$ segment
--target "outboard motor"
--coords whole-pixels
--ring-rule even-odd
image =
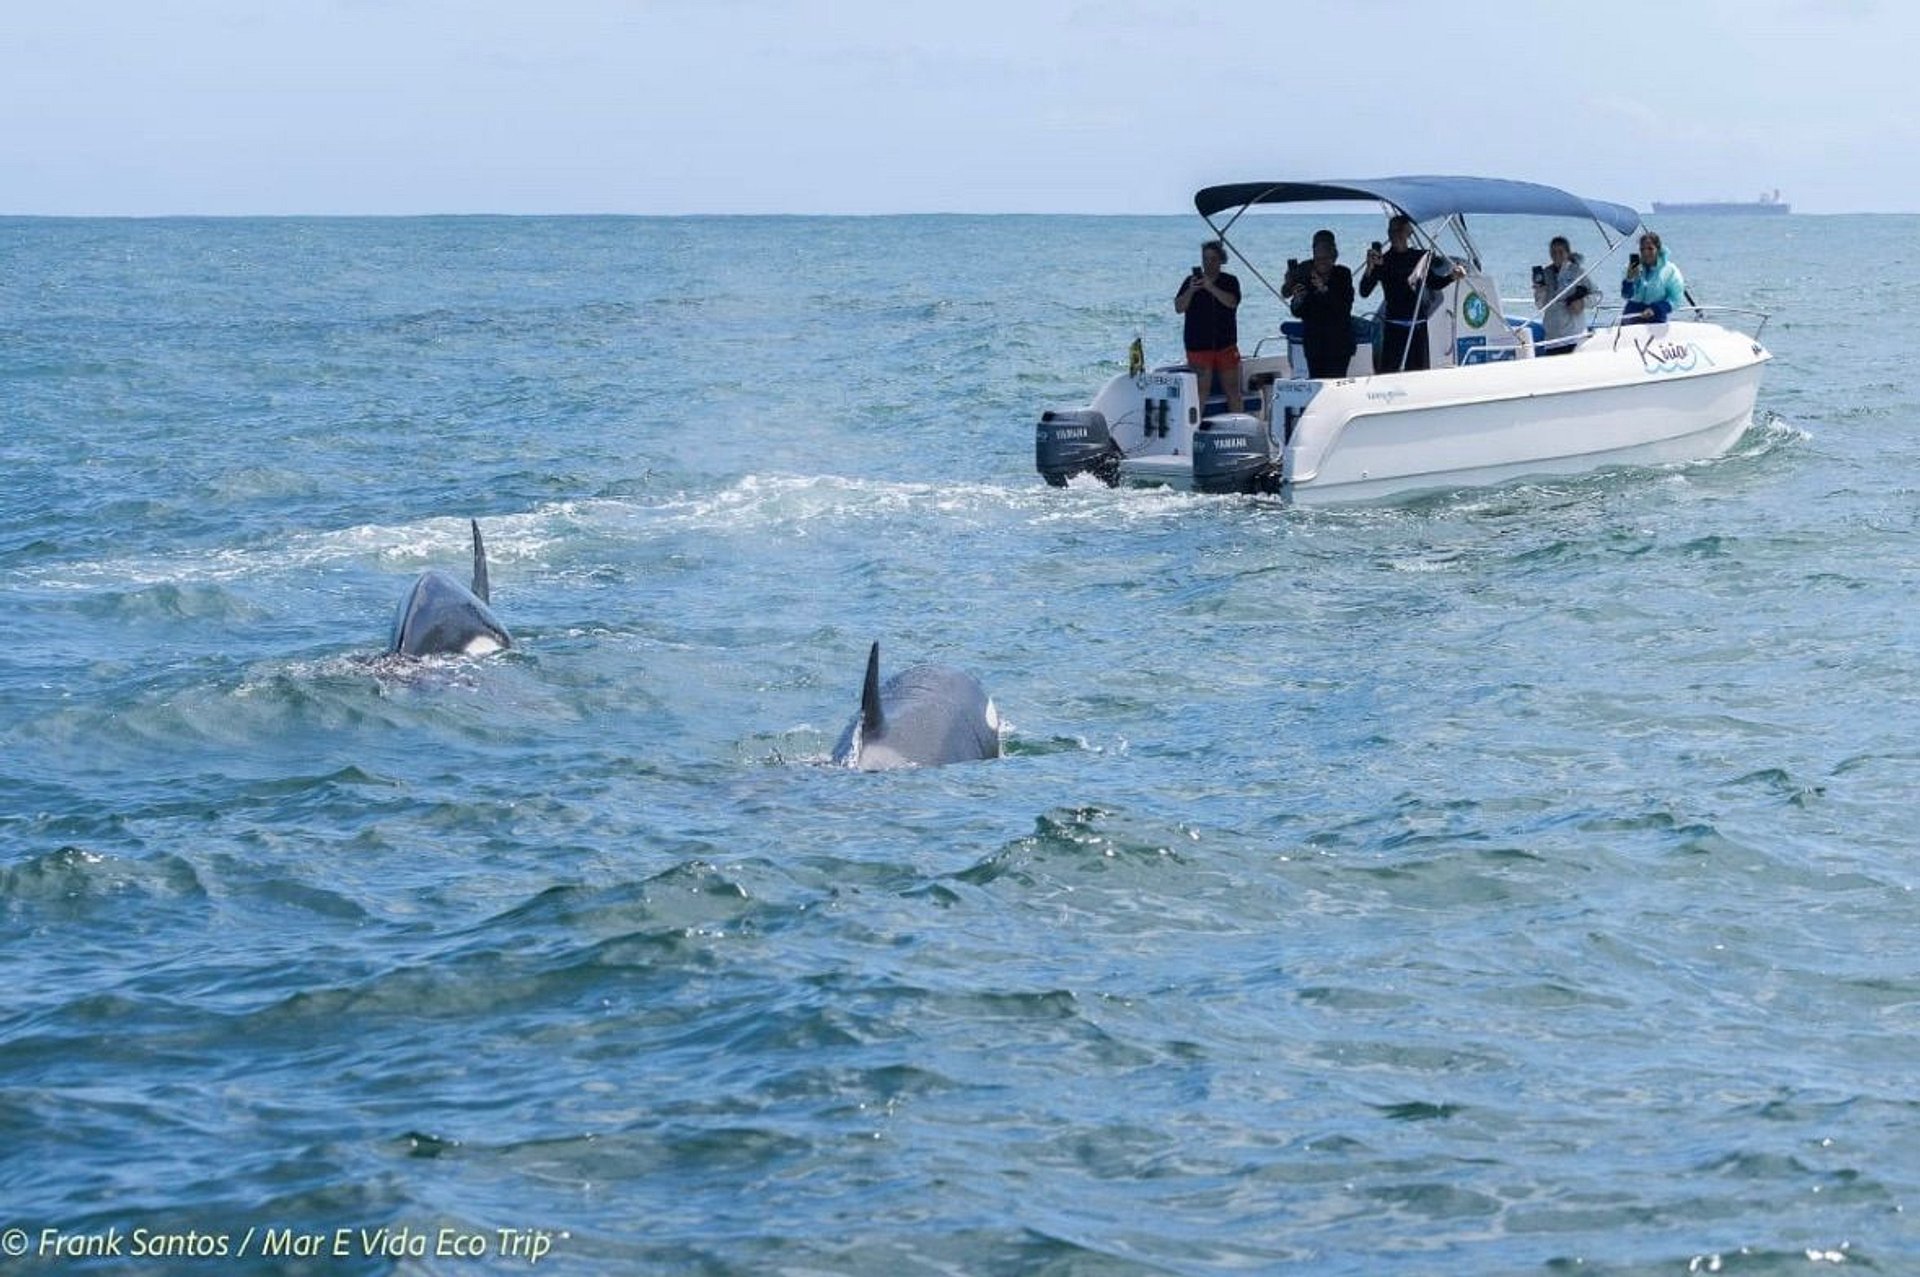
[[[1283,467],[1271,445],[1271,436],[1267,424],[1257,417],[1245,413],[1210,417],[1201,423],[1192,440],[1192,484],[1197,492],[1216,494],[1280,493]]]
[[[1111,436],[1104,414],[1096,409],[1044,410],[1036,428],[1036,467],[1049,486],[1063,487],[1073,475],[1091,473],[1110,486],[1117,485],[1122,452]]]

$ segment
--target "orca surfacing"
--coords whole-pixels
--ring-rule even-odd
[[[413,656],[450,655],[484,655],[512,647],[511,636],[490,610],[488,574],[483,543],[477,521],[472,519],[473,571],[471,587],[464,586],[437,568],[421,573],[403,598],[396,613],[389,649],[390,654]]]
[[[834,763],[865,771],[936,765],[993,758],[1000,755],[999,717],[993,702],[973,677],[951,666],[924,664],[908,668],[881,685],[878,641],[870,649],[859,711],[847,727],[833,753]]]

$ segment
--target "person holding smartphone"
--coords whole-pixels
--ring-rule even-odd
[[[1624,303],[1620,323],[1665,323],[1673,309],[1685,302],[1686,290],[1684,278],[1676,265],[1671,262],[1658,234],[1644,230],[1639,240],[1637,253],[1628,258],[1626,277],[1622,280],[1621,293]]]
[[[1304,349],[1308,376],[1315,379],[1346,377],[1355,347],[1351,329],[1354,288],[1349,268],[1337,264],[1337,242],[1332,230],[1321,229],[1312,236],[1312,259],[1290,273],[1282,293],[1294,314],[1302,320]]]
[[[1537,352],[1544,356],[1570,353],[1578,338],[1586,334],[1586,300],[1597,293],[1587,279],[1582,256],[1573,251],[1566,236],[1555,236],[1549,241],[1549,265],[1535,267],[1533,284],[1535,305],[1541,307],[1545,341]]]
[[[1413,223],[1405,214],[1397,214],[1390,219],[1388,228],[1389,248],[1383,253],[1377,245],[1369,249],[1359,288],[1360,297],[1369,297],[1377,286],[1383,289],[1381,344],[1376,371],[1382,373],[1429,369],[1430,357],[1426,321],[1440,293],[1455,282],[1453,261],[1438,252],[1429,253],[1410,245]]]
[[[1226,398],[1229,412],[1243,411],[1244,400],[1241,388],[1241,358],[1237,348],[1237,309],[1242,298],[1239,281],[1223,269],[1227,257],[1222,243],[1216,239],[1202,245],[1201,262],[1182,283],[1175,297],[1175,311],[1185,317],[1184,338],[1187,362],[1196,373],[1203,410],[1214,383],[1220,385],[1219,393]]]

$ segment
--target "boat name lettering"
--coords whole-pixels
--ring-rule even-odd
[[[1386,390],[1368,390],[1366,397],[1370,400],[1390,402],[1407,397],[1408,392],[1401,389],[1390,389]]]
[[[1649,373],[1665,374],[1691,371],[1702,364],[1710,368],[1716,363],[1707,352],[1696,344],[1657,337],[1650,337],[1644,340],[1634,339],[1634,346],[1642,361],[1643,367]]]

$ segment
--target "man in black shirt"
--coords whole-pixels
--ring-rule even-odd
[[[1429,369],[1430,365],[1426,314],[1434,305],[1438,294],[1454,282],[1451,260],[1436,252],[1423,280],[1419,271],[1425,252],[1409,245],[1413,223],[1404,215],[1395,215],[1388,224],[1390,247],[1384,253],[1370,247],[1359,287],[1359,296],[1369,297],[1377,285],[1383,289],[1381,348],[1377,371],[1383,373]]]
[[[1243,410],[1236,314],[1241,298],[1239,280],[1222,270],[1227,256],[1220,241],[1210,241],[1202,246],[1202,263],[1182,284],[1175,297],[1175,311],[1185,317],[1184,340],[1187,362],[1196,374],[1203,407],[1216,380],[1231,412]]]

